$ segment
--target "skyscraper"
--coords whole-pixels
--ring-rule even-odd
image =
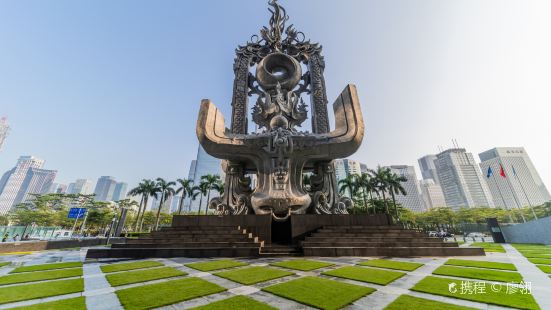
[[[48,191],[48,193],[51,193],[62,194],[67,192],[67,185],[59,183],[52,183]]]
[[[551,200],[548,190],[541,179],[526,151],[523,147],[497,147],[481,153],[479,155],[481,161],[480,166],[484,175],[493,197],[495,205],[499,207],[504,207],[508,209],[529,206],[537,206]]]
[[[438,158],[437,157],[436,155],[431,154],[425,156],[418,159],[418,161],[422,175],[422,178],[425,180],[431,179],[433,180],[435,184],[439,184],[439,181],[434,161]]]
[[[199,145],[197,153],[197,159],[191,162],[188,178],[192,180],[196,186],[201,183],[201,177],[208,174],[219,175],[222,180],[224,179],[224,174],[222,170],[221,164],[221,160],[214,157],[210,155]],[[188,199],[187,207],[193,211],[197,211],[199,209],[199,205],[200,199],[194,200]],[[204,211],[205,206],[207,206],[206,198],[204,198],[202,202],[202,210]],[[215,191],[211,191],[211,198],[218,196],[218,193]],[[191,207],[188,205],[191,204]]]
[[[362,173],[361,166],[360,162],[354,160],[348,159],[336,159],[334,162],[335,172],[337,181],[344,180],[347,176],[356,174],[360,174]]]
[[[414,166],[400,165],[393,165],[388,167],[394,173],[407,179],[407,181],[401,183],[406,192],[406,195],[399,194],[395,194],[396,203],[400,203],[403,207],[408,209],[414,212],[422,212],[425,210],[421,195],[421,193]]]
[[[3,118],[0,118],[0,149],[1,151],[4,142],[9,132],[10,128],[8,124],[7,120],[5,117],[1,117]]]
[[[420,180],[420,186],[423,199],[423,202],[425,206],[425,210],[429,210],[435,208],[446,207],[445,198],[440,185],[436,184],[433,179]]]
[[[92,193],[92,184],[89,180],[85,179],[78,179],[74,182],[70,183],[67,189],[67,193],[70,194],[80,194],[87,195]]]
[[[112,199],[113,201],[117,201],[125,199],[127,195],[127,183],[122,182],[118,182],[115,186]]]
[[[31,156],[21,156],[18,161],[15,167],[5,173],[0,180],[0,214],[5,214],[9,212],[11,208],[24,199],[28,193],[43,193],[48,191],[55,176],[56,172],[51,170],[43,170],[44,160]]]
[[[94,192],[95,196],[95,200],[100,201],[111,201],[112,199],[116,184],[115,178],[110,176],[101,176],[98,180],[95,187]]]
[[[456,209],[463,207],[494,207],[494,205],[491,194],[486,182],[484,181],[479,167],[471,153],[467,153],[464,148],[453,148],[444,151],[436,155],[437,159],[434,161],[435,165],[447,206]]]

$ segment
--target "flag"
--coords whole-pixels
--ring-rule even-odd
[[[491,167],[488,167],[487,174],[487,178],[489,178],[493,175],[493,171],[492,171]]]
[[[506,177],[504,169],[502,165],[500,163],[500,176],[505,178]]]

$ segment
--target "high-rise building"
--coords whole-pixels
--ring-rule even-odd
[[[95,200],[100,201],[112,201],[115,188],[115,187],[117,183],[114,177],[108,176],[101,176],[98,180],[95,187],[94,192],[95,196]]]
[[[366,164],[362,163],[360,163],[360,167],[361,173],[366,173],[368,172],[368,168]]]
[[[112,199],[113,201],[117,201],[121,200],[126,199],[127,193],[127,183],[122,182],[118,182],[115,186]]]
[[[421,193],[414,166],[400,165],[393,165],[388,167],[392,172],[407,179],[407,181],[401,183],[406,192],[406,195],[402,195],[401,193],[395,194],[396,202],[401,204],[405,208],[410,210],[414,212],[422,212],[425,210],[421,195]]]
[[[418,161],[423,179],[426,180],[431,179],[435,182],[433,183],[439,184],[439,181],[437,173],[435,164],[435,160],[437,159],[436,155],[434,155],[430,154],[425,156],[418,159]]]
[[[445,198],[441,186],[435,183],[433,179],[420,180],[420,186],[423,199],[423,202],[425,206],[425,210],[429,210],[435,208],[446,207]]]
[[[56,172],[51,170],[43,170],[44,160],[31,156],[21,156],[18,161],[15,167],[5,173],[0,180],[0,214],[5,214],[9,212],[11,208],[22,201],[28,193],[44,193],[48,191],[50,187]]]
[[[67,185],[59,183],[52,183],[48,191],[48,193],[63,194],[67,192]]]
[[[348,159],[336,159],[334,162],[335,172],[337,181],[344,180],[347,176],[356,174],[360,174],[362,173],[361,166],[360,162],[354,160]]]
[[[537,206],[551,200],[549,192],[540,177],[526,151],[523,147],[497,147],[481,153],[479,155],[481,161],[480,165],[483,174],[492,194],[494,202],[497,207],[504,207],[508,209],[529,206]]]
[[[437,173],[447,206],[456,210],[462,207],[494,207],[494,205],[491,194],[486,182],[484,181],[479,167],[471,153],[467,153],[464,148],[451,148],[436,155],[438,158],[434,161]]]
[[[5,117],[1,117],[3,118],[0,118],[0,150],[1,150],[5,140],[6,139],[9,132],[10,128],[8,124],[7,120]]]
[[[92,193],[92,184],[89,180],[85,179],[77,179],[76,181],[69,184],[67,188],[67,193],[70,194],[80,194],[87,195]]]
[[[193,180],[195,185],[199,185],[201,181],[201,177],[208,174],[219,175],[223,182],[224,179],[224,174],[222,170],[221,164],[221,160],[209,155],[199,144],[196,160],[192,161],[190,166],[190,170],[188,176],[189,179]],[[200,199],[192,200],[188,198],[187,204],[188,210],[195,211],[199,209]],[[206,198],[204,198],[202,202],[202,211],[207,205]],[[215,191],[211,191],[211,198],[220,195]]]

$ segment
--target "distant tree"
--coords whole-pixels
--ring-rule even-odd
[[[390,169],[379,166],[374,170],[370,169],[368,170],[372,175],[375,180],[374,183],[378,193],[381,193],[385,206],[385,213],[390,214],[386,197],[385,193],[389,191],[389,185],[388,178],[389,180]]]
[[[205,209],[205,215],[207,215],[210,201],[210,198],[211,190],[215,190],[221,186],[219,185],[221,181],[219,176],[217,175],[208,174],[206,175],[201,177],[201,184],[204,184],[205,188],[207,192],[207,205]]]
[[[161,211],[167,199],[174,195],[175,191],[173,187],[176,183],[172,181],[168,182],[162,178],[157,178],[157,186],[159,190],[160,196],[160,201],[158,211],[157,209],[156,221],[154,229],[157,230],[159,225]]]
[[[189,179],[177,179],[176,181],[179,185],[177,189],[176,190],[175,194],[181,194],[179,202],[178,210],[178,214],[181,215],[183,205],[185,198],[189,197],[192,195],[193,189],[193,180]]]
[[[408,179],[406,177],[398,175],[395,173],[388,173],[387,175],[387,179],[388,189],[391,195],[394,207],[394,215],[397,220],[399,220],[397,204],[396,203],[395,194],[407,195],[407,193],[402,184],[403,182],[407,182]]]
[[[354,199],[358,191],[358,184],[356,180],[355,175],[348,175],[345,179],[339,180],[338,184],[339,186],[339,194],[343,194],[348,191],[350,199]],[[355,212],[355,210],[352,211]]]

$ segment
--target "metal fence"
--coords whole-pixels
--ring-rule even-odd
[[[62,228],[58,227],[46,227],[34,226],[28,225],[30,226],[0,226],[0,236],[3,242],[12,242],[17,236],[17,241],[22,240],[27,234],[30,239],[40,239],[42,240],[55,238],[56,231],[58,231]]]

